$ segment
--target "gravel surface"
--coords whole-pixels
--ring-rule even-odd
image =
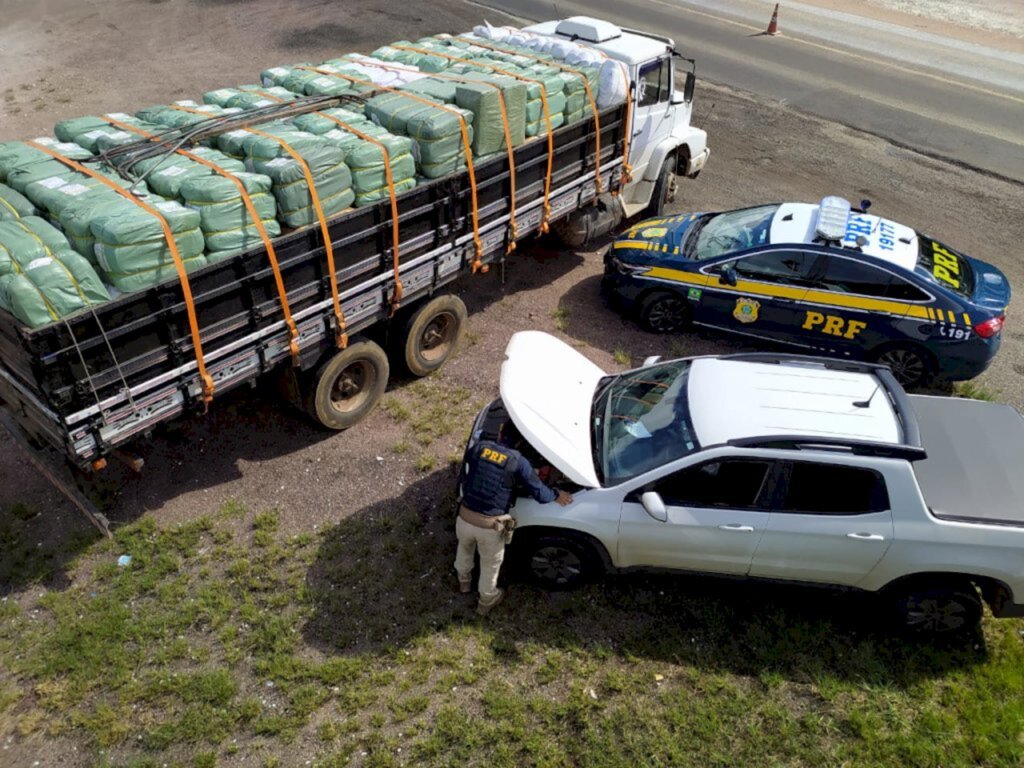
[[[256,81],[260,69],[280,63],[322,59],[348,51],[365,51],[400,38],[468,28],[484,15],[494,24],[502,21],[495,12],[453,2],[430,0],[398,13],[390,3],[239,0],[44,2],[0,0],[5,25],[0,34],[1,140],[47,133],[56,119],[111,110],[130,111],[154,103],[195,96],[214,87]],[[459,450],[465,432],[451,433],[429,447],[440,463],[425,483],[416,452],[397,453],[394,447],[406,439],[406,427],[381,410],[345,434],[324,434],[265,388],[216,399],[208,416],[177,422],[141,447],[148,465],[140,478],[114,467],[106,472],[115,499],[110,518],[124,523],[150,511],[167,523],[214,511],[229,497],[256,508],[279,507],[284,531],[312,530],[393,498],[431,510],[452,480],[446,458]],[[714,210],[785,199],[814,201],[830,193],[874,200],[875,211],[913,225],[969,253],[998,264],[1017,286],[1024,285],[1019,249],[1024,239],[1024,188],[897,147],[885,141],[729,89],[702,85],[697,92],[696,122],[709,131],[713,155],[700,179],[681,182],[678,210]],[[508,263],[503,283],[500,269],[464,279],[455,288],[470,308],[470,337],[461,353],[441,371],[441,380],[469,391],[482,404],[495,395],[503,348],[513,332],[523,329],[555,330],[554,310],[564,308],[565,338],[606,369],[614,369],[613,352],[627,352],[637,363],[649,354],[683,355],[742,349],[741,343],[712,334],[650,335],[605,308],[599,298],[600,249],[566,252],[552,243],[524,244]],[[26,463],[6,437],[0,437],[0,511],[22,502],[44,513],[25,524],[26,535],[48,544],[89,529]],[[1020,408],[1024,403],[1024,334],[1011,315],[999,358],[979,383]],[[389,396],[402,398],[410,381],[394,381]],[[412,499],[405,490],[414,485],[423,498]]]

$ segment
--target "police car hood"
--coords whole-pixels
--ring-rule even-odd
[[[538,331],[525,331],[514,334],[506,349],[506,359],[502,366],[500,381],[501,398],[513,422],[529,443],[571,480],[585,487],[598,487],[599,483],[593,460],[590,421],[593,398],[598,382],[607,374],[578,352],[553,336]]]

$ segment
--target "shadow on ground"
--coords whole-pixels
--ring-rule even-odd
[[[475,597],[457,594],[451,569],[455,548],[453,502],[454,470],[436,471],[406,489],[398,498],[369,506],[327,532],[306,580],[316,609],[303,631],[308,643],[331,655],[386,654],[453,625],[486,621],[492,630],[494,651],[501,657],[516,658],[522,647],[536,645],[631,658],[638,657],[745,675],[774,674],[806,683],[821,678],[852,679],[905,686],[965,665],[984,662],[987,653],[981,632],[952,644],[911,643],[889,636],[878,621],[878,604],[870,598],[815,589],[676,575],[615,575],[575,592],[553,593],[512,582],[506,602],[485,620],[474,616]]]

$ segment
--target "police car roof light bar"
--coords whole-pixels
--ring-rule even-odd
[[[817,237],[826,242],[839,242],[845,237],[849,215],[852,208],[851,203],[844,198],[837,196],[826,196],[820,202],[815,231]]]

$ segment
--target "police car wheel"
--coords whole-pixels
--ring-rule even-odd
[[[660,291],[648,295],[643,300],[640,307],[640,322],[647,330],[657,333],[666,333],[676,331],[688,325],[690,321],[690,310],[685,301],[679,295],[669,292]]]
[[[524,557],[524,565],[531,580],[549,589],[573,589],[594,577],[596,571],[595,559],[593,554],[586,545],[567,537],[553,536],[541,536],[529,542]]]
[[[389,375],[389,366],[386,354],[376,343],[369,341],[358,341],[330,357],[316,372],[307,393],[307,409],[312,417],[321,425],[329,429],[342,430],[355,425],[377,405],[386,388]]]
[[[874,361],[890,368],[894,376],[903,387],[908,388],[924,384],[929,380],[932,368],[931,362],[926,353],[919,349],[912,346],[902,345],[891,345],[876,352],[873,356]]]
[[[448,294],[436,297],[417,309],[408,320],[404,336],[403,361],[408,371],[416,376],[425,376],[440,368],[454,352],[462,335],[467,318],[467,310],[464,303],[456,296]]]

